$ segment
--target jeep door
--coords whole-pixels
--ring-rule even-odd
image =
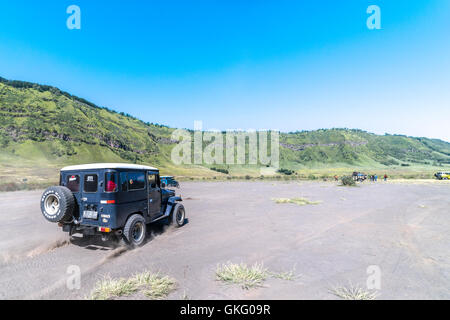
[[[149,204],[148,208],[150,217],[153,219],[161,215],[161,191],[159,179],[159,173],[150,171],[147,174],[148,187],[149,197]]]
[[[101,172],[92,171],[88,171],[81,174],[81,180],[82,184],[80,189],[81,193],[80,212],[80,217],[83,217],[83,223],[87,223],[93,225],[98,225],[98,205],[100,201],[99,194],[99,183],[102,177],[99,177],[99,172],[101,175]]]
[[[77,203],[79,204],[81,201],[81,181],[82,177],[79,172],[63,172],[65,173],[61,173],[61,178],[60,185],[69,188],[75,198]],[[74,216],[77,218],[82,217],[82,212],[80,209],[81,213],[79,212],[74,212]],[[77,204],[76,208],[80,207],[78,205]]]

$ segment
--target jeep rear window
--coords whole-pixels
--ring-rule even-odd
[[[84,188],[83,186],[84,192],[90,193],[94,193],[97,192],[98,181],[98,177],[97,174],[86,174],[84,177]]]
[[[105,174],[105,192],[116,192],[117,190],[117,176],[115,172],[108,172],[106,173]]]
[[[128,175],[128,180],[129,190],[138,190],[145,189],[145,173],[129,172]]]
[[[80,179],[79,175],[68,175],[66,179],[67,179],[66,186],[69,189],[73,192],[77,192],[79,191],[80,183]]]

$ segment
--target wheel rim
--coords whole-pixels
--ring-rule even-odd
[[[134,226],[132,230],[132,237],[135,242],[137,242],[141,241],[144,235],[144,227],[142,223],[141,222],[137,222]]]
[[[184,218],[184,211],[183,209],[179,209],[177,212],[176,217],[177,222],[179,223],[183,222]]]
[[[56,196],[52,195],[49,195],[45,200],[45,209],[48,214],[54,216],[52,215],[56,215],[56,214],[59,210],[60,205],[59,200]]]

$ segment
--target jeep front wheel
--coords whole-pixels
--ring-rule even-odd
[[[123,232],[124,237],[128,244],[134,247],[140,246],[144,243],[146,235],[146,227],[145,220],[142,216],[138,214],[134,214],[128,219],[125,225]]]
[[[175,221],[178,227],[180,227],[184,225],[185,219],[185,210],[183,205],[179,203],[177,204],[176,204],[174,209],[173,212],[173,219],[175,219]]]
[[[75,199],[72,193],[68,188],[61,186],[54,186],[46,189],[43,194],[41,198],[41,211],[43,215],[48,221],[56,223],[57,222],[67,222],[73,219],[73,213],[75,206]]]

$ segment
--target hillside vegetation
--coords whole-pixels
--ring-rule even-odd
[[[187,177],[219,177],[245,176],[254,177],[280,175],[294,171],[293,176],[312,177],[332,175],[359,169],[382,170],[391,174],[416,175],[430,176],[433,171],[447,168],[450,163],[450,144],[440,140],[392,135],[381,136],[359,130],[337,129],[284,133],[280,134],[280,167],[285,170],[277,171],[253,165],[230,166],[222,165],[207,166],[193,165],[175,166],[170,159],[171,150],[178,143],[170,139],[174,129],[166,126],[144,122],[129,115],[113,111],[62,91],[54,87],[19,81],[10,81],[0,77],[0,184],[13,183],[44,184],[53,179],[57,179],[57,171],[62,166],[70,164],[97,162],[127,162],[149,164],[159,167],[164,173]]]

